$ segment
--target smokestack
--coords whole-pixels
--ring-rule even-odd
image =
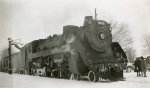
[[[95,7],[95,20],[97,20],[97,16],[96,9]]]

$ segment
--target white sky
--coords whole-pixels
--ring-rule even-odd
[[[0,0],[0,48],[6,47],[7,45],[7,39],[9,35],[13,39],[21,39],[21,42],[24,43],[24,44],[36,39],[45,38],[49,35],[56,34],[61,34],[63,30],[63,26],[66,25],[76,25],[80,26],[83,24],[83,20],[85,16],[90,15],[94,16],[94,8],[97,8],[98,18],[99,19],[103,19],[108,21],[112,19],[116,21],[123,22],[127,24],[128,24],[135,41],[134,44],[138,56],[142,55],[142,38],[143,34],[148,33],[150,33],[150,21],[150,0]]]

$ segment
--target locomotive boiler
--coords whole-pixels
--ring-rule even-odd
[[[59,78],[64,78],[75,79],[79,80],[81,76],[88,76],[88,80],[93,82],[97,82],[101,79],[108,79],[112,80],[114,79],[123,78],[123,70],[120,66],[125,62],[127,62],[126,56],[123,50],[119,44],[118,42],[112,42],[112,37],[110,24],[103,20],[99,20],[95,19],[94,20],[92,16],[86,16],[84,20],[84,22],[83,26],[77,27],[79,26],[69,25],[63,27],[63,34],[61,35],[56,35],[50,36],[46,39],[41,39],[33,41],[32,42],[25,45],[20,52],[22,54],[21,58],[24,64],[24,68],[29,74],[33,75],[38,72],[40,68],[45,70],[45,74],[43,75],[47,76]]]

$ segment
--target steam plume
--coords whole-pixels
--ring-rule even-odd
[[[69,35],[71,36],[66,39],[66,44],[58,48],[55,48],[50,52],[54,54],[60,53],[71,52],[69,53],[74,54],[74,50],[72,48],[71,50],[71,45],[70,44],[74,42],[76,38],[74,35]]]

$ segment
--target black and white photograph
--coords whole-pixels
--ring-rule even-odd
[[[0,88],[150,88],[150,0],[0,0]]]

